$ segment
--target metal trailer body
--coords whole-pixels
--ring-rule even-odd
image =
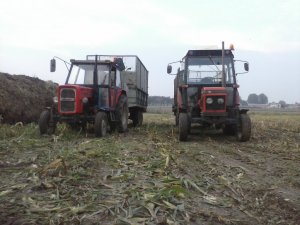
[[[123,58],[124,63],[125,67],[125,70],[121,72],[121,74],[122,84],[126,85],[128,89],[127,95],[128,99],[128,103],[129,109],[132,108],[137,108],[143,111],[144,112],[146,112],[147,108],[148,94],[148,71],[144,65],[141,61],[137,56],[122,56]],[[126,89],[126,87],[123,88]]]

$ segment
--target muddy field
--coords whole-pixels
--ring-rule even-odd
[[[232,136],[223,136],[220,131],[193,128],[188,142],[182,143],[177,142],[177,132],[172,114],[145,114],[145,124],[140,128],[130,128],[128,133],[123,134],[113,133],[106,138],[98,139],[93,137],[93,133],[72,130],[60,124],[55,136],[40,136],[36,124],[30,124],[24,127],[20,124],[12,125],[0,125],[0,224],[128,224],[132,225],[143,224],[294,224],[300,224],[300,113],[287,114],[258,113],[251,114],[253,135],[249,142],[239,144]]]

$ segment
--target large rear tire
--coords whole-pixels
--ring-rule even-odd
[[[250,118],[248,114],[241,114],[240,116],[240,120],[237,126],[237,130],[236,135],[238,141],[243,142],[248,141],[250,139],[251,135],[251,122]]]
[[[94,128],[95,136],[98,137],[102,137],[106,136],[107,132],[108,126],[107,114],[104,112],[98,112],[96,115],[95,119]]]
[[[179,140],[182,141],[187,141],[189,126],[189,122],[187,113],[180,113],[179,116]]]
[[[143,120],[143,112],[140,110],[136,110],[135,112],[134,110],[133,119],[133,126],[136,127],[142,126]]]
[[[119,100],[118,104],[116,108],[116,114],[118,122],[118,131],[122,133],[127,131],[128,125],[128,112],[127,97],[125,95],[121,95],[120,99]]]
[[[179,124],[179,114],[177,112],[175,115],[175,125],[178,126]]]
[[[192,117],[191,119],[191,115],[189,112],[188,117],[188,134],[191,134],[191,123]]]
[[[56,126],[53,121],[51,124],[50,118],[51,120],[51,115],[49,110],[43,110],[41,114],[39,120],[38,125],[39,123],[39,127],[40,133],[41,135],[46,134],[52,135],[55,131]]]

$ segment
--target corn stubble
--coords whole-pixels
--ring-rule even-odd
[[[1,171],[0,196],[0,224],[7,224],[148,224],[296,224],[300,219],[300,185],[299,181],[300,167],[300,114],[277,115],[260,113],[250,115],[253,122],[251,141],[243,143],[236,142],[234,137],[225,136],[219,131],[193,126],[189,141],[181,144],[177,139],[177,128],[173,125],[174,117],[170,114],[145,114],[144,125],[138,128],[131,127],[126,134],[113,133],[104,138],[94,138],[93,132],[72,130],[64,125],[59,125],[56,135],[40,137],[36,124],[0,125],[0,167]]]

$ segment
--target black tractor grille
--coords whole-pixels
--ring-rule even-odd
[[[206,101],[206,110],[224,110],[225,108],[225,100],[224,96],[207,96],[206,100],[208,98],[212,98],[213,102],[210,104],[209,105]],[[218,99],[223,99],[223,104],[222,102],[221,104],[217,102],[221,100]]]
[[[75,102],[76,96],[75,91],[74,89],[66,88],[61,90],[60,101],[60,108],[62,112],[74,112],[75,110]]]

